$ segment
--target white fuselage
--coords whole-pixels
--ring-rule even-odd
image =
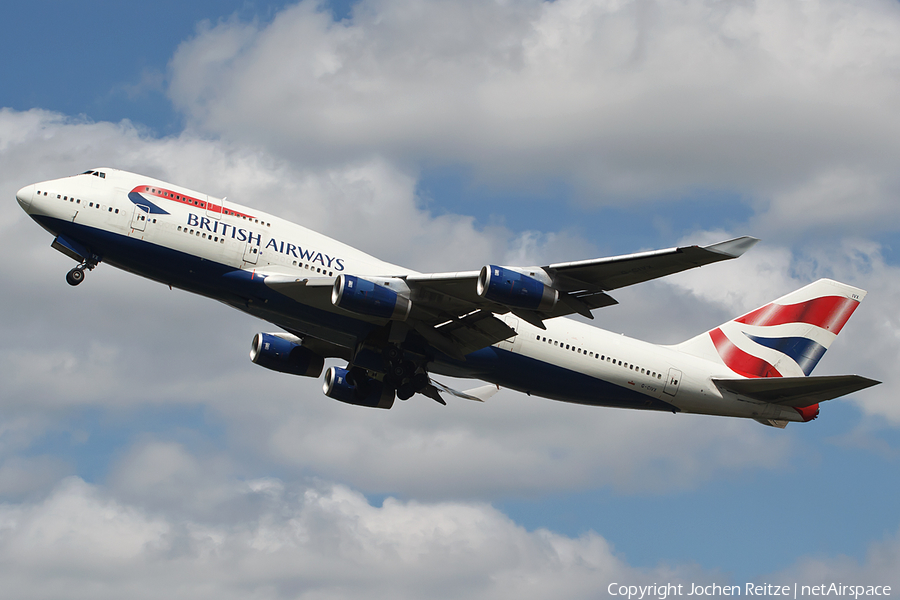
[[[256,272],[332,279],[341,274],[376,277],[407,276],[416,272],[380,260],[336,240],[261,211],[147,177],[112,169],[99,169],[103,175],[81,175],[42,182],[22,189],[17,197],[27,213],[54,235],[89,244],[97,259],[161,282],[211,297],[302,334],[351,348],[372,323],[327,303],[286,310],[245,290]],[[565,317],[548,320],[544,331],[509,314],[502,317],[518,333],[515,337],[467,356],[465,362],[438,355],[429,364],[429,371],[477,378],[528,393],[569,402],[742,417],[803,421],[793,408],[726,398],[712,382],[711,377],[736,377],[726,366],[663,346],[628,338]]]

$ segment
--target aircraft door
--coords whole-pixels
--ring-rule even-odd
[[[216,219],[220,219],[224,210],[224,199],[218,201],[206,195],[205,198],[206,216]]]
[[[243,260],[247,263],[252,264],[257,264],[259,253],[259,246],[251,242],[248,242],[245,247],[243,256]]]
[[[513,335],[513,336],[498,343],[496,347],[512,352],[517,335]],[[508,315],[504,317],[505,323],[516,332],[518,327],[518,318]]]
[[[664,390],[665,393],[671,396],[675,396],[677,392],[682,377],[682,373],[680,370],[673,368],[669,368],[668,376]]]
[[[141,205],[135,205],[134,213],[132,218],[131,227],[133,230],[144,231],[146,227],[147,218],[149,214],[149,207]]]

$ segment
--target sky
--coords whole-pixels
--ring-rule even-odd
[[[600,598],[611,584],[859,584],[900,586],[900,404],[893,391],[900,382],[900,175],[900,4],[887,1],[500,1],[366,0],[338,3],[223,1],[129,3],[90,1],[16,3],[5,8],[0,55],[0,233],[4,242],[0,360],[0,576],[6,596],[20,598]],[[445,408],[419,395],[384,412],[343,405],[321,394],[321,381],[266,371],[248,361],[253,334],[275,329],[227,307],[102,265],[77,289],[63,282],[71,263],[14,202],[19,187],[101,166],[139,172],[278,214],[397,264],[423,271],[475,270],[486,264],[538,265],[754,235],[763,241],[741,258],[615,292],[619,305],[595,311],[597,327],[662,344],[678,343],[823,276],[867,289],[868,296],[818,366],[815,374],[859,373],[884,384],[823,405],[818,420],[776,431],[751,421],[573,406],[503,390],[484,404],[451,400]]]

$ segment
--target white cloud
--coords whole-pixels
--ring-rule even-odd
[[[232,480],[208,477],[196,485],[228,489],[231,498],[256,509],[226,514],[186,517],[175,508],[148,507],[142,499],[126,501],[99,486],[68,477],[41,501],[0,505],[0,573],[6,594],[18,598],[241,598],[445,598],[583,598],[604,595],[609,584],[642,585],[667,582],[676,584],[735,583],[728,575],[707,570],[688,561],[636,568],[596,532],[572,538],[545,530],[527,531],[488,504],[477,502],[426,502],[385,499],[381,507],[371,505],[357,490],[325,482],[291,487],[276,479]],[[776,574],[752,574],[761,582],[795,582],[813,585],[832,581],[858,585],[897,585],[900,545],[896,536],[872,544],[864,562],[844,557],[803,557],[794,565]]]
[[[391,415],[372,414],[326,405],[313,413],[315,399],[306,400],[306,410],[299,414],[286,405],[277,415],[267,415],[264,423],[251,428],[250,435],[258,436],[260,427],[267,431],[271,459],[314,472],[328,473],[372,491],[398,491],[416,498],[473,497],[498,497],[506,493],[538,493],[607,485],[626,492],[656,493],[691,488],[717,474],[762,468],[784,468],[790,463],[790,441],[753,424],[708,417],[689,417],[564,405],[503,391],[484,405],[455,402],[445,409],[420,398],[394,408]],[[251,423],[262,418],[233,405],[225,410],[235,412],[234,423]]]
[[[795,187],[778,190],[756,221],[754,229],[759,235],[767,237],[776,236],[781,239],[790,239],[805,231],[809,231],[818,238],[845,235],[868,235],[883,230],[893,230],[897,217],[898,198],[900,198],[900,179],[868,167],[838,167],[819,173]]]
[[[191,454],[179,443],[147,439],[138,441],[112,468],[108,478],[111,486],[120,497],[138,502],[146,507],[194,515],[200,519],[213,517],[218,511],[242,508],[227,505],[235,498],[234,484],[225,484],[233,469],[228,458],[221,456],[210,456],[202,459]]]
[[[773,576],[771,580],[798,581],[802,585],[822,585],[829,586],[833,584],[859,586],[892,586],[891,595],[895,595],[900,586],[900,534],[892,534],[870,544],[864,560],[861,561],[845,555],[805,557],[787,569]]]
[[[284,9],[267,25],[230,22],[200,29],[195,38],[183,44],[171,62],[171,96],[198,129],[265,146],[306,163],[345,163],[378,154],[407,165],[470,164],[484,179],[529,182],[557,176],[586,189],[595,202],[620,202],[622,197],[677,197],[695,190],[738,190],[764,207],[768,201],[789,205],[797,200],[790,193],[839,177],[857,190],[857,199],[873,208],[854,217],[879,226],[878,210],[893,210],[900,125],[894,106],[899,85],[893,71],[900,52],[900,10],[893,2],[846,3],[816,0],[800,4],[717,2],[646,3],[567,0],[556,2],[428,2],[421,0],[370,0],[356,5],[352,19],[335,23],[311,1]]]
[[[44,493],[55,485],[62,476],[70,472],[71,468],[60,457],[44,456],[26,458],[14,456],[0,463],[0,498],[8,499]]]
[[[611,577],[651,577],[624,564],[601,537],[590,534],[574,539],[544,531],[527,532],[488,505],[477,503],[418,503],[386,499],[382,507],[372,507],[361,494],[342,486],[324,484],[287,491],[276,481],[251,481],[238,494],[259,499],[264,506],[257,514],[202,521],[174,518],[119,501],[103,490],[73,478],[63,481],[51,495],[39,503],[0,506],[0,572],[6,593],[19,598],[59,597],[79,598],[146,597],[196,598],[295,597],[336,598],[366,597],[503,598],[510,596],[542,598],[552,588],[555,597],[579,597],[599,589]]]

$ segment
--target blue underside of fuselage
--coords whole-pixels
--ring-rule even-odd
[[[490,346],[466,355],[466,362],[454,362],[449,358],[446,366],[438,366],[436,370],[451,375],[474,377],[528,394],[573,403],[600,406],[679,412],[677,407],[641,393],[592,376],[506,350]]]
[[[363,340],[377,325],[303,304],[270,289],[261,278],[239,269],[135,238],[50,217],[32,216],[40,225],[54,234],[65,236],[83,245],[108,264],[153,280],[224,302],[236,308],[289,330],[306,333],[303,323],[336,332],[333,339],[353,337]],[[466,356],[466,361],[457,361],[438,352],[432,359],[433,371],[453,376],[474,377],[508,388],[539,396],[574,403],[678,412],[675,406],[621,386],[549,363],[494,347],[487,347]]]
[[[131,237],[66,221],[44,217],[34,217],[36,221],[49,231],[75,240],[101,258],[103,262],[156,281],[221,301],[243,311],[276,324],[289,330],[297,330],[300,322],[327,328],[353,336],[363,338],[376,326],[352,317],[321,310],[295,301],[269,288],[262,278],[250,272]]]

